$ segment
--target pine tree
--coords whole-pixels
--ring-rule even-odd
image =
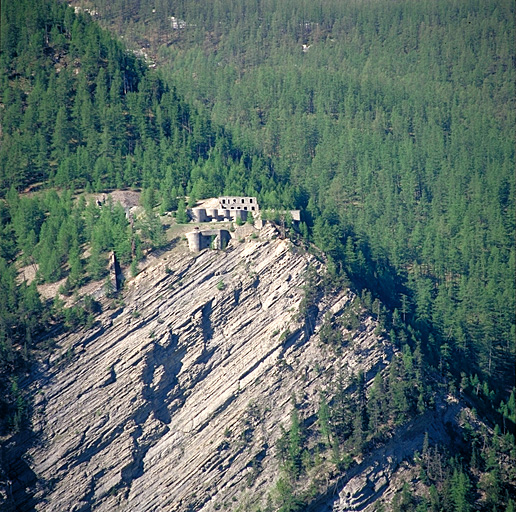
[[[189,220],[186,211],[186,206],[185,202],[183,198],[180,198],[178,202],[177,212],[176,217],[176,221],[181,224],[188,223]]]
[[[320,401],[318,413],[319,427],[320,434],[326,446],[329,447],[332,445],[332,436],[330,424],[330,413],[328,405],[325,396],[321,393],[320,397]]]
[[[52,138],[52,150],[54,158],[60,158],[64,153],[70,138],[70,129],[67,112],[65,107],[61,106],[57,113],[54,130]]]
[[[377,433],[383,423],[384,423],[386,410],[386,404],[387,398],[385,392],[382,374],[380,372],[375,375],[367,403],[367,412],[369,419],[369,432]]]
[[[100,248],[96,243],[92,243],[90,255],[88,261],[87,269],[92,279],[96,280],[100,279],[104,275],[106,268],[106,264],[102,256]]]
[[[294,401],[294,406],[291,415],[291,427],[289,433],[288,460],[289,461],[288,465],[290,474],[292,478],[296,479],[299,477],[301,470],[301,454],[303,441],[302,434],[302,430],[299,415],[297,408],[297,405]]]
[[[62,270],[57,249],[48,242],[39,247],[38,258],[39,268],[38,273],[42,280],[47,283],[54,282],[60,279],[62,274]]]
[[[461,470],[455,469],[451,482],[451,494],[455,512],[470,512],[472,509],[469,500],[471,485],[468,476]]]

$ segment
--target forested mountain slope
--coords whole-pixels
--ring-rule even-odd
[[[74,15],[73,10],[60,3],[40,1],[36,2],[4,2],[2,6],[2,132],[0,189],[4,195],[11,186],[21,191],[28,185],[41,182],[67,188],[89,187],[100,191],[102,187],[156,185],[167,173],[174,186],[187,187],[190,167],[198,159],[206,156],[208,149],[215,144],[215,136],[210,132],[209,122],[191,110],[176,94],[173,87],[168,87],[140,61],[91,21],[87,15]],[[25,23],[26,12],[34,13],[29,22]]]
[[[184,221],[186,201],[220,194],[257,195],[262,207],[301,208],[300,243],[292,251],[312,250],[329,268],[298,282],[306,294],[291,312],[292,322],[310,323],[316,307],[318,333],[310,343],[328,345],[313,371],[329,376],[334,362],[362,348],[349,346],[366,315],[376,323],[375,344],[383,343],[397,354],[373,383],[371,375],[351,375],[346,389],[330,388],[306,405],[293,401],[293,412],[267,458],[268,484],[281,475],[264,509],[298,510],[324,502],[325,485],[306,488],[302,482],[326,463],[327,485],[342,485],[403,431],[421,433],[422,418],[449,419],[458,442],[451,442],[440,422],[433,447],[423,442],[421,457],[407,451],[416,485],[400,494],[391,507],[406,510],[513,510],[515,394],[514,373],[514,5],[507,1],[386,2],[286,1],[79,2],[101,22],[120,31],[125,40],[145,38],[154,49],[161,73],[151,70],[95,24],[87,14],[47,0],[2,1],[0,65],[0,293],[7,300],[0,302],[1,433],[18,432],[2,455],[0,482],[15,473],[19,503],[36,506],[31,493],[47,500],[64,470],[43,467],[47,445],[38,446],[43,479],[26,495],[31,467],[9,466],[25,448],[32,411],[22,388],[28,383],[49,385],[51,401],[39,403],[51,416],[37,419],[43,432],[58,444],[46,422],[65,414],[82,392],[47,382],[45,377],[74,380],[73,368],[84,368],[82,335],[107,329],[111,340],[119,339],[100,308],[122,308],[124,322],[133,314],[124,310],[127,290],[111,303],[100,304],[90,297],[66,309],[62,299],[73,302],[85,283],[103,282],[108,252],[116,254],[128,275],[138,273],[138,261],[153,248],[169,249],[158,214],[177,209],[176,220]],[[141,377],[136,430],[127,435],[130,466],[93,474],[84,502],[126,500],[152,454],[151,447],[171,422],[150,396],[176,386],[176,368],[160,369],[161,345],[153,340],[162,325],[157,318]],[[59,462],[80,468],[91,447],[97,455],[106,447],[91,431],[84,416],[76,429],[83,434]],[[141,189],[143,213],[133,224],[119,204],[95,202],[114,189]],[[354,318],[325,303],[351,286],[363,315]],[[56,300],[42,303],[35,284],[56,282],[64,280]],[[19,282],[18,268],[33,264],[37,275],[31,284]],[[261,473],[260,451],[247,461],[251,480]],[[62,351],[56,360],[56,336],[82,355]],[[207,311],[191,313],[202,332]],[[287,327],[278,343],[281,352],[293,333]],[[209,350],[210,328],[202,336],[202,351]],[[279,358],[280,375],[293,370]],[[106,388],[118,372],[111,365]],[[275,466],[270,453],[277,453],[281,464]],[[445,414],[455,406],[462,416]],[[345,489],[339,507],[348,506]],[[250,411],[253,427],[262,424]],[[196,363],[205,368],[204,351]],[[196,495],[184,502],[196,507]],[[246,443],[246,424],[239,442]]]
[[[313,238],[343,267],[381,292],[421,331],[433,360],[468,361],[456,372],[476,373],[502,392],[514,385],[514,143],[514,2],[507,1],[450,0],[445,2],[381,1],[350,2],[331,1],[235,1],[87,2],[78,0],[73,4],[95,6],[100,21],[115,29],[134,44],[135,40],[154,50],[163,69],[184,96],[206,110],[214,123],[230,130],[239,147],[269,158],[276,179],[284,186],[262,195],[269,204],[290,202],[306,208],[304,220],[313,227]],[[407,288],[393,291],[391,265],[405,281]],[[373,260],[377,264],[372,276],[366,276]]]

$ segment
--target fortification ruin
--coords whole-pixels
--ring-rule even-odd
[[[239,219],[245,222],[249,213],[259,213],[259,206],[256,197],[230,196],[218,197],[218,207],[207,208],[203,207],[191,208],[190,215],[194,222],[212,222],[235,221]]]
[[[219,208],[222,209],[237,210],[254,211],[258,211],[259,209],[257,201],[255,197],[228,196],[223,197],[219,197]]]
[[[201,206],[187,210],[192,221],[198,223],[237,221],[245,222],[250,214],[254,217],[254,226],[260,229],[264,226],[260,214],[260,209],[256,197],[240,196],[223,196],[216,199],[214,198],[205,201]],[[186,234],[191,252],[198,252],[208,247],[219,249],[226,246],[231,237],[228,231],[221,229],[201,230],[197,227],[194,231]],[[301,221],[300,210],[269,210],[265,212],[270,219],[279,218],[282,226],[283,236],[285,236],[285,219],[288,215],[290,223],[297,227]]]
[[[109,258],[109,283],[115,293],[120,290],[123,280],[123,276],[121,268],[114,251],[112,251]]]
[[[216,229],[200,230],[197,226],[193,231],[186,234],[188,241],[190,251],[195,252],[199,252],[206,248],[211,248],[221,250],[225,248],[231,238],[229,231],[224,229]]]

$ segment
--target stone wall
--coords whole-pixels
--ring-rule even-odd
[[[249,210],[237,209],[224,209],[208,208],[210,209],[202,208],[194,208],[190,210],[190,216],[194,222],[214,222],[235,221],[236,219],[240,219],[245,222],[246,221]]]
[[[229,196],[228,196],[219,197],[219,209],[237,210],[254,211],[259,211],[259,207],[256,198],[256,197]]]
[[[189,212],[191,219],[195,222],[214,222],[235,221],[239,219],[245,222],[247,218],[248,212],[252,214],[259,212],[259,206],[256,197],[228,196],[218,197],[218,207],[200,207],[192,208]]]
[[[212,247],[212,248],[220,250],[225,248],[231,238],[229,231],[222,229],[202,230],[202,231],[197,228],[193,231],[186,234],[188,241],[190,251],[195,252],[199,252],[206,248]]]
[[[212,222],[235,221],[239,219],[246,222],[248,211],[253,214],[259,212],[259,206],[256,197],[225,196],[218,198],[219,207],[199,207],[189,210],[190,216],[194,222]]]

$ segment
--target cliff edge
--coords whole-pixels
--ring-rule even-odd
[[[187,253],[184,243],[159,257],[140,274],[127,282],[115,309],[106,307],[91,329],[60,335],[53,356],[39,364],[37,380],[33,382],[35,409],[33,422],[36,439],[24,460],[34,479],[21,475],[13,488],[13,498],[21,510],[33,508],[38,511],[87,510],[175,511],[252,510],[271,501],[271,489],[279,476],[276,442],[289,427],[293,394],[301,405],[300,414],[307,425],[316,423],[319,396],[338,376],[364,372],[366,385],[389,363],[396,349],[378,331],[376,321],[356,304],[355,295],[347,288],[321,297],[304,316],[299,314],[307,293],[307,274],[322,275],[325,266],[312,255],[278,236],[274,227],[268,226],[240,242],[233,240],[225,251],[205,250],[198,254]],[[369,461],[358,461],[345,480],[326,473],[328,491],[314,507],[318,510],[348,510],[348,505],[364,511],[388,489],[392,476],[405,456],[420,448],[424,427],[402,449],[399,438]],[[326,313],[338,316],[353,314],[356,324],[352,331],[342,330],[347,346],[339,352],[321,342],[319,332]]]

